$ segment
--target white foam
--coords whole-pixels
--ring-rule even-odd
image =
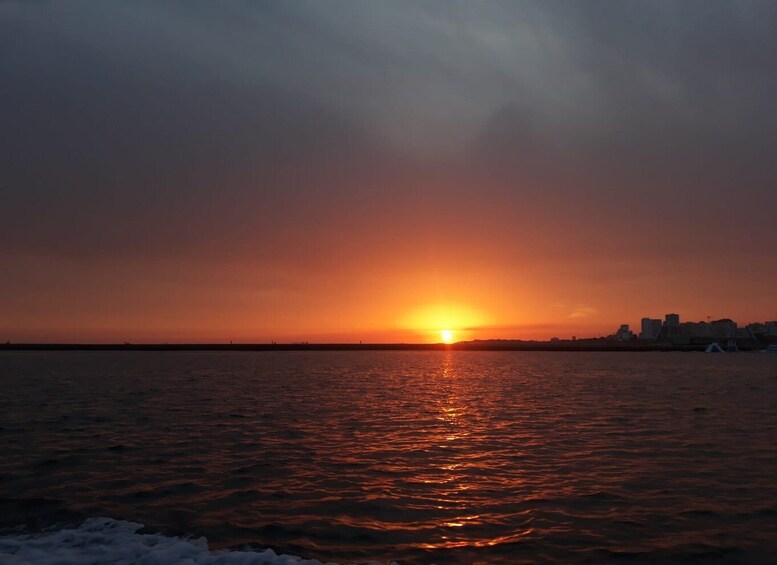
[[[321,561],[286,555],[278,555],[271,548],[260,551],[209,551],[206,538],[192,539],[154,534],[139,534],[142,524],[105,518],[87,519],[78,529],[64,529],[33,535],[21,535],[0,537],[0,563],[11,565],[94,565],[112,563],[119,565],[167,565],[172,563],[190,565],[323,565]]]

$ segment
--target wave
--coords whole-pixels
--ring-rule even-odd
[[[184,563],[192,565],[324,565],[321,561],[283,554],[278,556],[271,548],[258,551],[220,550],[211,552],[204,537],[195,539],[157,534],[138,534],[144,524],[101,517],[87,519],[77,528],[67,528],[34,534],[20,534],[0,537],[0,562],[10,565],[95,565],[105,563],[164,565],[172,563]]]

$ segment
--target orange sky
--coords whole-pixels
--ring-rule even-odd
[[[458,256],[440,253],[432,257],[401,252],[392,257],[389,249],[374,256],[353,256],[336,270],[322,270],[315,273],[277,272],[246,260],[209,263],[205,269],[200,261],[107,260],[98,264],[70,259],[41,259],[37,265],[27,264],[13,303],[4,309],[3,339],[16,341],[137,342],[294,342],[437,342],[440,329],[453,329],[457,340],[497,338],[536,339],[595,336],[611,333],[621,322],[637,327],[641,316],[662,317],[667,312],[679,312],[685,321],[730,316],[741,322],[756,321],[769,304],[770,281],[729,277],[729,286],[705,287],[705,279],[715,275],[707,264],[672,275],[657,269],[652,277],[650,265],[618,265],[619,276],[606,271],[613,268],[606,260],[577,262],[525,256],[510,264],[503,257],[473,252]],[[732,296],[750,296],[754,298],[727,308]]]

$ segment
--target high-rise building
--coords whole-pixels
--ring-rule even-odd
[[[665,315],[665,326],[676,327],[680,325],[680,319],[679,314],[672,313]]]
[[[662,320],[658,319],[642,318],[641,323],[641,328],[640,339],[647,340],[656,339],[659,335],[662,325]]]

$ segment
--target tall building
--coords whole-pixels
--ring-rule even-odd
[[[680,319],[679,314],[672,313],[665,315],[665,322],[666,326],[675,327],[680,326]]]
[[[659,335],[662,325],[662,320],[658,319],[642,318],[641,323],[641,328],[640,339],[647,340],[656,339]]]

